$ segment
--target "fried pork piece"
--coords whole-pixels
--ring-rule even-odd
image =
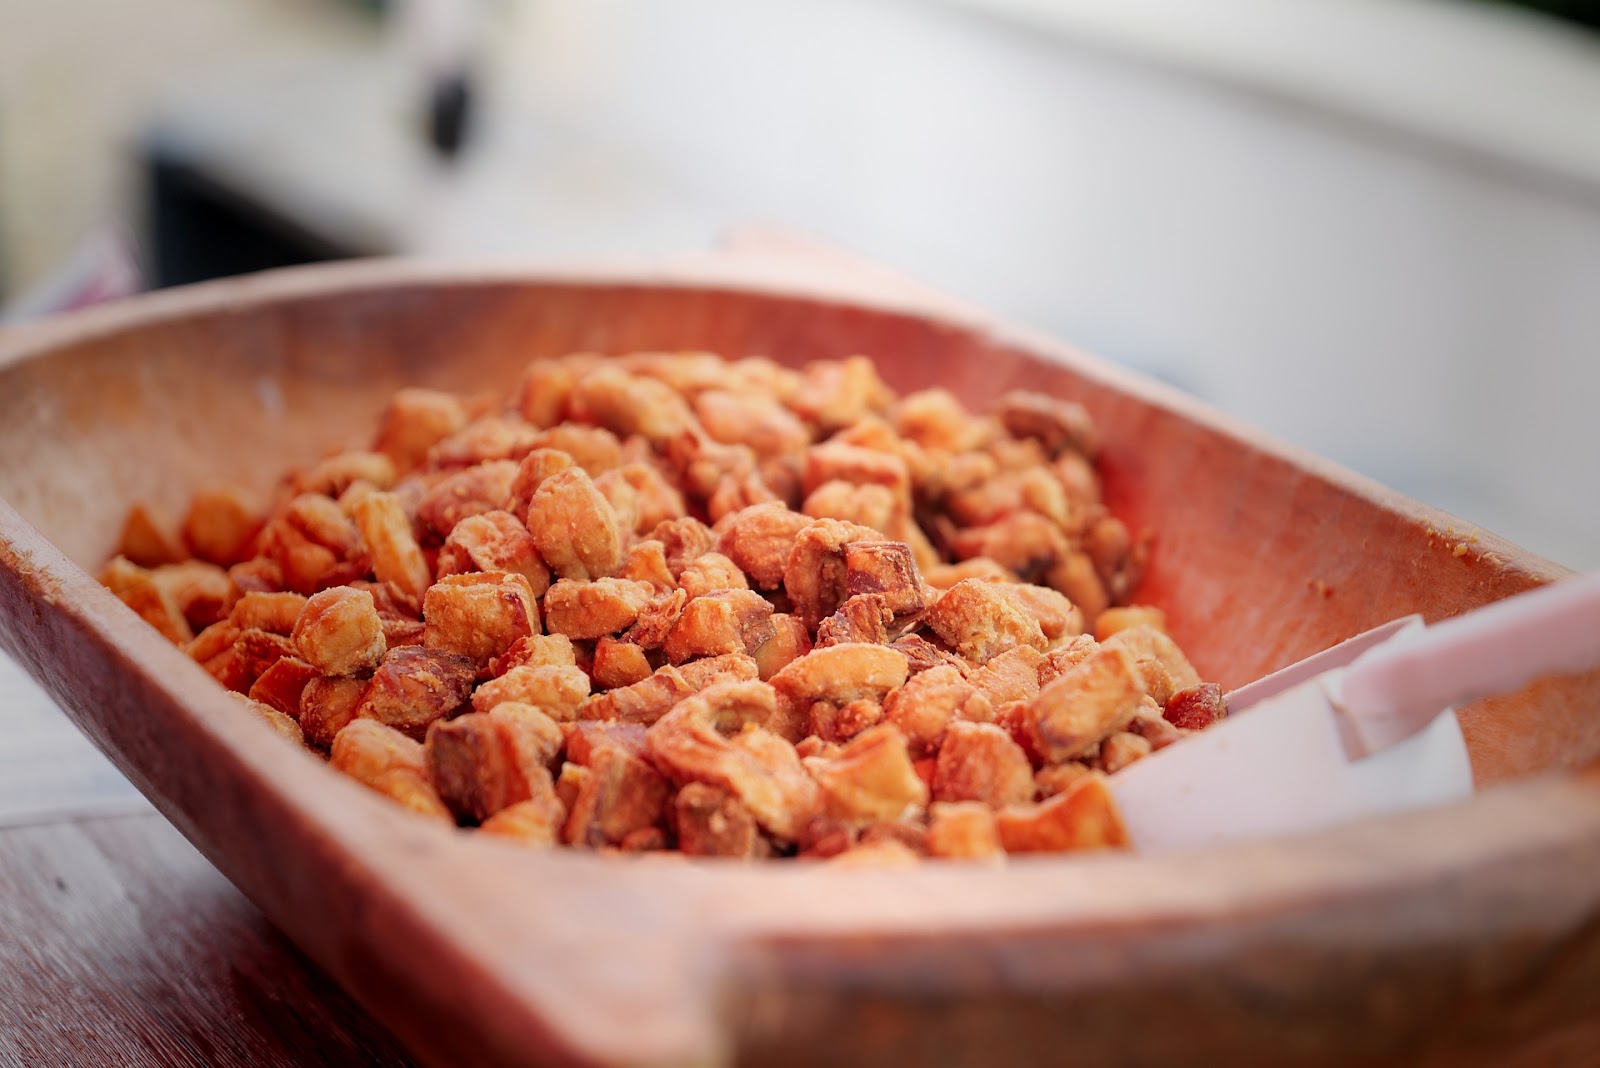
[[[1054,643],[1083,633],[1085,628],[1084,615],[1065,595],[1056,590],[1043,586],[1019,583],[1007,586],[1009,593],[1022,603],[1023,607],[1038,620],[1047,643]]]
[[[138,566],[150,568],[183,562],[188,557],[169,516],[161,509],[136,502],[129,510],[119,537],[115,555],[124,557]]]
[[[1028,705],[1025,724],[1035,750],[1053,764],[1081,755],[1114,732],[1123,729],[1140,712],[1145,694],[1138,670],[1131,657],[1119,647],[1101,646],[1086,658],[1042,688],[1037,698]]]
[[[640,682],[591,696],[579,709],[579,719],[590,721],[609,721],[649,725],[656,722],[680,701],[694,693],[695,689],[676,668],[668,666],[659,669]]]
[[[275,563],[286,586],[297,592],[309,595],[327,587],[339,585],[358,576],[360,572],[353,566],[342,566],[340,558],[334,550],[311,539],[285,517],[270,520],[260,531],[258,549]]]
[[[617,578],[600,578],[588,583],[563,579],[550,586],[544,602],[547,628],[553,633],[561,633],[572,639],[592,639],[620,633],[635,624],[641,611],[656,598],[656,588],[646,583]]]
[[[569,402],[573,417],[597,423],[621,437],[638,434],[655,445],[659,445],[676,436],[699,428],[688,404],[677,390],[657,380],[632,374],[616,365],[598,367],[581,378],[574,386]]]
[[[821,807],[821,794],[815,781],[808,775],[790,743],[763,726],[776,718],[776,695],[771,686],[758,682],[720,683],[682,701],[648,729],[647,744],[651,760],[679,785],[698,781],[721,787],[739,798],[763,829],[782,840],[793,841]]]
[[[357,527],[334,500],[320,494],[302,493],[291,500],[282,513],[282,518],[308,540],[327,549],[339,561],[350,560],[358,555],[362,542]]]
[[[639,612],[638,619],[625,635],[627,640],[647,650],[658,650],[662,648],[688,602],[688,594],[678,587],[668,592],[658,592]]]
[[[421,465],[432,448],[441,441],[461,431],[466,425],[467,415],[460,401],[452,394],[430,389],[404,388],[393,395],[380,418],[374,449],[389,457],[400,472],[407,472]]]
[[[537,359],[528,365],[516,391],[515,408],[528,422],[540,427],[552,427],[566,418],[567,404],[572,390],[580,376],[600,361],[601,357],[591,354],[575,354],[558,359]]]
[[[434,484],[422,497],[417,508],[417,520],[440,540],[448,537],[457,524],[468,517],[505,509],[512,500],[512,488],[518,473],[518,464],[509,460],[495,460],[477,464],[452,473]]]
[[[896,638],[890,645],[907,658],[909,673],[914,675],[941,665],[948,665],[964,670],[971,666],[948,650],[918,635],[910,634]]]
[[[1042,802],[1007,807],[997,814],[996,821],[1002,843],[1007,853],[1062,852],[1091,849],[1129,847],[1129,839],[1103,774],[1091,771],[1074,779],[1060,792]]]
[[[233,605],[228,616],[229,622],[241,629],[259,629],[290,636],[309,598],[292,592],[245,592]]]
[[[1030,701],[1040,693],[1039,670],[1046,658],[1030,646],[1018,646],[992,658],[981,668],[970,672],[968,677],[974,686],[987,697],[993,707],[998,708],[1013,702]]]
[[[620,576],[630,580],[647,582],[659,588],[674,587],[675,579],[667,564],[664,544],[659,540],[647,539],[635,543],[626,553]]]
[[[1025,753],[1002,728],[989,723],[975,723],[958,720],[950,723],[939,748],[932,790],[933,797],[941,801],[979,801],[993,808],[1030,801],[1035,793],[1033,769]]]
[[[946,590],[967,579],[979,579],[992,582],[1015,583],[1019,581],[1015,574],[988,557],[976,556],[954,564],[943,564],[923,569],[922,576],[927,585],[937,590]]]
[[[325,675],[358,675],[374,669],[383,658],[387,647],[381,622],[371,593],[344,587],[322,590],[310,598],[303,607],[293,629],[292,641],[300,657]]]
[[[147,570],[119,556],[112,559],[102,570],[98,578],[115,596],[172,642],[180,645],[193,641],[195,636],[172,592],[161,587]]]
[[[1046,643],[1040,624],[1010,592],[1007,585],[972,579],[961,582],[945,592],[927,611],[925,620],[940,638],[962,656],[977,664],[983,664],[993,657],[1010,649],[1024,645],[1042,651]]]
[[[884,536],[894,524],[896,517],[904,508],[904,502],[889,488],[878,485],[860,485],[840,480],[827,481],[808,493],[801,506],[801,510],[806,516],[834,519],[866,528]]]
[[[577,666],[556,665],[514,666],[497,678],[482,684],[471,696],[474,710],[486,712],[505,702],[513,702],[539,707],[559,723],[577,719],[578,709],[589,695],[590,677]]]
[[[976,802],[936,802],[929,806],[929,819],[925,841],[928,855],[948,859],[973,860],[1002,860],[1004,855],[994,813],[987,805]]]
[[[247,694],[262,674],[280,659],[294,653],[294,648],[288,639],[280,635],[258,630],[243,630],[225,651],[205,661],[203,667],[227,688],[241,694]]]
[[[926,606],[924,590],[909,546],[904,543],[889,541],[856,541],[844,545],[844,560],[846,572],[846,594],[851,597],[867,594],[881,595],[895,617],[906,617],[922,611]]]
[[[432,786],[422,745],[391,728],[371,719],[356,719],[341,729],[333,740],[330,759],[331,766],[373,790],[386,796],[421,815],[453,823],[452,816]]]
[[[759,457],[764,459],[804,450],[810,443],[810,432],[793,414],[774,398],[758,394],[711,389],[700,393],[694,398],[694,408],[697,418],[709,436],[721,443],[747,446]]]
[[[789,664],[812,651],[812,642],[804,625],[793,614],[775,613],[770,618],[772,633],[749,650],[749,654],[757,664],[759,679],[766,681]]]
[[[1148,755],[1153,751],[1152,744],[1142,736],[1130,730],[1114,732],[1101,743],[1098,758],[1096,763],[1100,770],[1109,775],[1114,773]]]
[[[662,522],[649,532],[648,539],[662,542],[667,566],[675,583],[684,569],[696,560],[712,550],[714,541],[712,530],[697,519],[688,516]]]
[[[160,565],[150,572],[152,580],[169,594],[192,629],[197,632],[228,616],[239,593],[226,570],[216,565],[196,560]]]
[[[742,571],[728,557],[716,552],[709,552],[697,558],[683,569],[677,579],[691,599],[719,590],[747,590],[749,586]]]
[[[320,675],[316,669],[304,661],[292,656],[284,656],[277,659],[259,675],[248,691],[248,696],[298,721],[303,693],[307,685]]]
[[[397,477],[394,462],[384,454],[370,451],[351,450],[332,454],[305,470],[291,476],[285,483],[286,491],[295,495],[308,494],[324,496],[331,499],[338,498],[358,482],[382,491],[393,487]]]
[[[847,643],[887,644],[890,639],[890,629],[896,617],[884,594],[869,593],[850,596],[837,611],[819,624],[815,643],[818,648]]]
[[[421,740],[432,722],[451,716],[466,704],[475,671],[470,661],[445,651],[415,646],[407,646],[390,650],[383,658],[355,709],[356,716],[377,721]]]
[[[566,759],[574,764],[586,766],[592,763],[594,753],[603,748],[616,748],[636,756],[645,756],[647,726],[637,723],[598,721],[579,721],[560,725],[563,735]]]
[[[863,356],[854,356],[844,360],[816,361],[805,365],[803,385],[784,402],[802,419],[826,432],[848,427],[868,415],[887,412],[894,399],[893,391],[882,381],[872,360]]]
[[[254,507],[237,491],[225,488],[205,490],[195,495],[182,522],[182,537],[192,555],[206,561],[225,567],[241,562],[251,556],[252,545],[262,526],[262,518]]]
[[[1140,605],[1106,609],[1095,620],[1095,636],[1098,641],[1104,642],[1117,633],[1139,626],[1148,626],[1163,633],[1167,630],[1165,613],[1161,609],[1151,606]]]
[[[1165,705],[1164,720],[1176,728],[1191,730],[1208,727],[1227,717],[1229,710],[1219,685],[1212,683],[1203,683],[1186,687],[1173,694]]]
[[[1149,551],[1150,536],[1147,531],[1135,540],[1121,521],[1109,515],[1102,515],[1087,526],[1082,537],[1084,551],[1088,554],[1111,603],[1116,605],[1125,604],[1142,575]]]
[[[601,689],[609,689],[633,684],[649,676],[653,670],[643,649],[636,644],[607,636],[600,638],[596,646],[591,672],[594,685]]]
[[[498,677],[515,667],[522,666],[554,665],[577,666],[576,652],[570,639],[563,634],[537,635],[521,637],[501,656],[491,660],[489,674],[493,677]]]
[[[848,594],[848,576],[844,553],[845,546],[856,541],[883,541],[878,532],[853,524],[831,519],[819,519],[810,523],[797,535],[783,574],[783,586],[794,604],[796,615],[812,630],[824,619],[838,609]]]
[[[755,859],[770,856],[771,847],[748,808],[732,793],[721,787],[699,782],[690,782],[678,791],[673,801],[672,820],[680,850],[691,855]]]
[[[912,676],[900,687],[889,694],[884,702],[885,719],[899,729],[907,740],[912,755],[919,758],[937,753],[952,722],[958,720],[985,722],[993,718],[994,710],[988,698],[961,675],[953,665],[938,665]]]
[[[317,677],[309,680],[301,692],[299,722],[308,743],[325,750],[331,746],[339,732],[356,718],[356,712],[369,686],[368,680],[343,677]]]
[[[457,818],[479,823],[510,805],[534,799],[554,798],[554,788],[548,766],[562,747],[562,733],[555,722],[532,706],[501,705],[492,712],[467,714],[451,720],[434,721],[428,729],[424,749],[431,781],[440,797]]]
[[[498,415],[483,415],[471,421],[457,432],[441,440],[428,451],[427,464],[436,469],[468,468],[496,461],[518,461],[539,443],[539,429],[518,418]]]
[[[860,487],[876,485],[888,489],[897,501],[910,503],[910,477],[904,460],[896,454],[836,441],[828,441],[806,449],[802,483],[803,491],[809,495],[825,484],[837,481]]]
[[[552,787],[551,791],[536,798],[516,803],[501,809],[484,821],[479,828],[480,833],[511,839],[525,845],[537,847],[550,847],[559,843],[559,837],[567,815],[565,808]]]
[[[928,803],[928,788],[913,768],[904,737],[894,725],[886,723],[871,727],[852,738],[834,757],[809,757],[801,763],[821,788],[828,813],[837,818],[852,821],[897,820],[909,814],[914,815]]]
[[[1017,436],[1036,439],[1052,456],[1068,450],[1087,456],[1093,456],[1098,441],[1092,420],[1085,409],[1075,402],[1060,400],[1034,391],[1012,391],[1003,396],[996,407],[996,412],[1007,431]]]
[[[1038,678],[1040,686],[1046,686],[1062,674],[1079,664],[1099,647],[1097,642],[1086,633],[1075,636],[1051,651],[1038,665]]]
[[[478,571],[505,571],[520,574],[527,579],[535,597],[543,596],[551,583],[550,573],[525,526],[511,512],[492,510],[460,520],[452,529],[438,555],[437,571],[440,576]]]
[[[305,742],[301,729],[294,719],[275,708],[262,702],[238,693],[231,694],[245,708],[264,722],[282,737],[298,746],[303,746]]]
[[[892,424],[899,435],[926,448],[950,452],[959,452],[979,446],[986,435],[986,429],[980,420],[975,419],[952,393],[941,387],[906,394],[895,403],[892,410]]]
[[[424,600],[425,646],[464,656],[483,670],[492,659],[505,654],[518,639],[540,633],[537,604],[526,579],[521,575],[504,572],[478,572],[443,577],[428,589]]]
[[[1141,624],[1117,632],[1104,641],[1104,645],[1121,649],[1128,653],[1137,667],[1144,689],[1159,706],[1164,706],[1174,693],[1200,684],[1202,680],[1185,655],[1173,640],[1164,633],[1148,625]]]
[[[622,445],[616,436],[602,427],[565,423],[543,430],[535,440],[536,447],[554,449],[570,454],[577,466],[593,477],[619,466],[624,462]]]
[[[689,600],[665,640],[663,651],[670,662],[677,664],[694,658],[733,653],[746,653],[758,647],[774,634],[772,604],[752,590],[724,589]]]
[[[887,694],[905,683],[908,672],[905,656],[887,646],[862,644],[842,644],[818,649],[794,661],[771,677],[771,684],[780,696],[779,715],[771,729],[795,742],[818,723],[834,719],[837,712],[856,701],[882,702]]]
[[[615,511],[582,469],[572,468],[556,473],[545,479],[533,494],[528,513],[528,528],[543,559],[559,577],[581,581],[613,575],[621,567],[623,548],[622,534]]]
[[[590,754],[590,762],[573,773],[577,787],[563,832],[563,839],[571,845],[594,847],[619,844],[636,832],[656,826],[664,821],[672,795],[672,785],[647,762],[623,749],[601,745]]]
[[[774,502],[751,506],[726,516],[717,524],[716,550],[725,555],[760,589],[775,590],[783,583],[785,571],[799,533],[814,521],[806,516],[792,511],[783,503]]]
[[[1025,581],[1041,578],[1048,580],[1051,568],[1070,553],[1070,543],[1059,526],[1046,517],[1030,511],[1016,511],[986,525],[956,530],[949,539],[948,548],[958,559],[988,557]]]
[[[373,573],[378,581],[389,586],[414,609],[421,604],[433,578],[431,570],[416,540],[411,523],[398,495],[391,493],[373,493],[365,496],[353,506],[354,517],[370,556]]]
[[[558,472],[575,466],[575,462],[570,455],[557,449],[547,448],[534,448],[519,463],[517,474],[512,484],[510,499],[505,509],[520,518],[526,516],[534,493],[544,480]]]

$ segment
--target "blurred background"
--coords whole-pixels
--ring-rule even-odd
[[[415,0],[411,4],[313,0],[0,0],[0,307],[13,319],[129,291],[296,262],[394,252],[551,259],[679,252],[709,246],[733,225],[758,222],[814,236],[1177,385],[1251,423],[1445,509],[1572,567],[1600,567],[1600,33],[1600,1],[1320,0]]]

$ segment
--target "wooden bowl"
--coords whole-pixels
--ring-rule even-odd
[[[794,361],[869,352],[896,388],[944,384],[975,406],[1022,384],[1082,400],[1104,430],[1107,495],[1121,514],[1160,533],[1142,597],[1166,608],[1173,631],[1206,676],[1234,686],[1399,614],[1445,617],[1559,576],[1562,569],[1312,457],[1263,439],[1179,395],[1057,345],[971,317],[756,283],[710,261],[691,271],[537,274],[371,263],[305,269],[163,293],[37,326],[0,344],[0,636],[82,727],[224,873],[425,1060],[437,1064],[971,1063],[976,1064],[1472,1064],[1582,1059],[1600,1046],[1600,772],[1537,775],[1600,757],[1600,674],[1555,678],[1460,714],[1482,792],[1467,804],[1303,837],[1148,859],[1129,856],[1016,860],[1001,869],[934,863],[909,871],[536,853],[419,822],[281,741],[92,579],[134,499],[179,508],[201,484],[238,480],[265,489],[281,470],[362,433],[395,387],[506,388],[529,359],[581,349],[701,348]]]

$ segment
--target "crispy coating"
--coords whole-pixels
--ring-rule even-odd
[[[837,481],[861,487],[875,485],[887,488],[897,501],[908,502],[910,497],[910,476],[905,462],[899,455],[834,440],[812,446],[806,450],[802,481],[802,491],[809,495],[825,484]]]
[[[926,606],[923,586],[909,546],[903,542],[883,541],[856,541],[844,545],[844,559],[846,571],[846,594],[851,597],[867,594],[882,595],[884,603],[896,617],[906,617],[922,611]]]
[[[1034,747],[1048,762],[1060,762],[1083,754],[1109,735],[1124,728],[1141,709],[1145,692],[1133,659],[1120,648],[1102,645],[1079,663],[1050,682],[1029,705],[1025,723]]]
[[[512,500],[512,488],[518,473],[518,464],[509,460],[494,460],[477,464],[449,475],[437,483],[425,493],[418,504],[417,515],[419,522],[439,539],[446,539],[461,521],[469,517],[506,509]]]
[[[692,688],[699,690],[718,683],[733,681],[754,681],[758,675],[758,666],[752,657],[738,653],[729,653],[678,665],[678,670]]]
[[[642,535],[652,531],[662,523],[686,517],[686,505],[682,494],[652,463],[630,462],[608,473],[624,481],[633,491],[637,513],[634,531]]]
[[[1202,683],[1183,688],[1171,695],[1165,706],[1164,719],[1174,727],[1186,730],[1193,730],[1206,728],[1227,717],[1229,711],[1220,686],[1214,683]]]
[[[539,429],[519,418],[496,415],[484,415],[473,420],[457,432],[439,441],[428,452],[428,463],[435,468],[471,467],[499,461],[518,461],[539,444]]]
[[[808,524],[797,534],[783,573],[783,585],[794,605],[796,615],[811,629],[836,610],[848,594],[848,575],[843,549],[853,541],[882,541],[878,532],[854,524],[832,519],[819,519]]]
[[[497,678],[481,684],[472,695],[472,707],[479,712],[488,712],[507,701],[537,707],[559,723],[577,719],[577,713],[590,691],[590,677],[577,666],[547,665],[515,666]]]
[[[535,447],[554,449],[569,454],[577,466],[593,477],[620,466],[624,461],[622,446],[617,437],[603,427],[564,423],[543,431],[534,439]]]
[[[197,560],[191,560],[180,563],[159,565],[149,572],[152,581],[169,595],[192,630],[197,632],[228,616],[240,593],[226,571],[216,565]]]
[[[119,556],[110,560],[97,577],[115,596],[174,644],[184,644],[193,640],[195,635],[171,591],[160,586],[149,571]]]
[[[689,600],[664,641],[663,651],[669,661],[676,665],[695,658],[734,653],[748,653],[774,635],[772,604],[757,593],[744,589],[722,589]]]
[[[986,431],[981,422],[975,419],[955,396],[946,389],[934,388],[907,394],[894,404],[892,411],[892,424],[899,435],[926,448],[949,452],[958,452],[977,447],[982,443]]]
[[[682,517],[677,519],[663,521],[649,532],[648,539],[662,542],[668,569],[676,582],[684,569],[711,550],[714,542],[713,532],[705,524],[691,517]]]
[[[466,657],[482,669],[494,658],[504,655],[519,638],[540,633],[537,604],[527,580],[521,575],[504,572],[477,572],[443,577],[428,589],[424,600],[425,646]]]
[[[203,490],[192,499],[181,525],[182,539],[193,556],[224,567],[239,563],[250,556],[252,544],[262,525],[262,518],[253,505],[238,491],[227,488]]]
[[[525,517],[535,491],[545,479],[558,472],[575,466],[575,462],[570,455],[557,449],[547,448],[535,448],[522,458],[512,484],[509,502],[505,508],[515,516]]]
[[[691,599],[719,590],[747,590],[749,586],[744,574],[730,559],[721,553],[709,552],[699,557],[683,568],[677,579]]]
[[[825,432],[848,427],[870,414],[886,413],[893,401],[893,393],[881,378],[871,360],[862,356],[855,356],[839,361],[816,361],[805,365],[803,385],[784,401],[800,418]]]
[[[526,527],[512,513],[502,510],[493,510],[462,519],[453,527],[439,553],[436,570],[440,576],[478,571],[505,571],[520,574],[527,579],[535,597],[543,596],[551,584],[551,575]]]
[[[629,580],[647,582],[659,588],[672,588],[676,580],[667,565],[664,542],[654,539],[647,539],[634,543],[626,553],[620,576]]]
[[[999,811],[996,821],[1001,840],[1007,853],[1058,852],[1111,848],[1126,848],[1130,842],[1103,774],[1091,772],[1076,777],[1058,793],[1041,802],[1007,807]]]
[[[834,614],[821,622],[817,629],[815,646],[822,647],[847,643],[887,644],[890,640],[890,631],[896,617],[886,596],[878,593],[865,593],[849,597]]]
[[[372,571],[378,581],[386,584],[411,605],[420,606],[433,578],[431,570],[418,544],[410,521],[397,495],[392,493],[373,493],[362,498],[354,507],[354,517],[370,556]]]
[[[536,426],[549,428],[561,422],[566,416],[568,399],[580,375],[597,361],[599,357],[584,354],[560,359],[539,359],[532,362],[525,371],[516,392],[515,408],[524,419]]]
[[[699,427],[687,403],[678,391],[660,381],[632,374],[616,366],[604,366],[589,373],[576,383],[569,400],[574,417],[597,423],[621,437],[637,434],[654,444],[662,444],[673,437]]]
[[[416,813],[445,822],[454,822],[450,812],[439,797],[430,779],[422,745],[391,728],[371,719],[356,719],[340,730],[332,742],[330,765],[371,789],[390,798]]]
[[[992,658],[980,668],[970,673],[970,681],[996,708],[1018,701],[1031,701],[1040,691],[1039,670],[1046,658],[1030,646],[1018,646]]]
[[[563,840],[572,845],[594,847],[620,844],[633,833],[664,823],[672,795],[672,785],[647,762],[623,749],[603,745],[595,750],[577,778],[578,787],[563,831]]]
[[[694,411],[705,431],[717,442],[748,446],[758,457],[765,458],[799,451],[810,445],[810,434],[803,423],[774,398],[754,393],[710,389],[695,395]]]
[[[656,588],[646,583],[617,578],[601,578],[589,583],[563,579],[551,586],[544,601],[546,627],[553,633],[561,633],[572,639],[593,639],[621,633],[634,625],[643,609],[656,599]]]
[[[536,848],[553,847],[559,843],[561,830],[567,818],[566,809],[552,787],[548,793],[543,792],[537,797],[510,805],[496,812],[482,823],[478,829],[482,833],[513,840],[521,844]]]
[[[646,751],[646,725],[631,722],[593,721],[579,721],[561,725],[563,734],[566,758],[574,764],[586,766],[592,763],[594,753],[601,748],[617,748],[636,756],[643,756]]]
[[[782,840],[793,841],[822,805],[817,783],[806,772],[790,743],[762,726],[776,717],[776,696],[771,686],[758,682],[720,683],[678,703],[669,713],[652,725],[647,733],[648,752],[653,762],[679,784],[702,782],[721,787],[740,799],[764,830]]]
[[[1139,734],[1130,730],[1114,732],[1101,743],[1097,763],[1100,770],[1109,775],[1114,773],[1148,755],[1154,750],[1152,744]]]
[[[1015,436],[1035,439],[1053,456],[1067,449],[1086,456],[1094,456],[1097,444],[1093,422],[1085,409],[1077,403],[1056,399],[1037,392],[1020,390],[1006,393],[996,406],[996,413],[1007,430]]]
[[[789,664],[812,651],[812,642],[805,626],[793,614],[775,613],[769,619],[773,632],[749,650],[749,654],[757,664],[759,679],[766,681]]]
[[[141,567],[152,568],[184,561],[188,555],[179,537],[175,526],[164,510],[152,505],[134,503],[126,516],[114,555],[123,557]]]
[[[1011,513],[989,524],[957,530],[949,539],[949,549],[960,560],[986,556],[1026,581],[1048,576],[1051,568],[1068,555],[1071,545],[1061,528],[1049,519],[1035,512],[1023,510]]]
[[[462,430],[467,423],[467,414],[459,399],[452,394],[430,389],[404,388],[394,394],[380,418],[374,449],[388,456],[400,472],[407,472],[421,465],[436,444]]]
[[[510,805],[535,799],[554,798],[554,786],[547,766],[561,746],[561,734],[555,723],[536,709],[523,707],[518,714],[474,713],[432,723],[427,732],[424,750],[431,782],[442,800],[457,818],[479,823]]]
[[[803,766],[821,788],[828,814],[848,821],[897,820],[916,813],[928,803],[928,787],[913,769],[905,738],[894,725],[885,723],[870,728],[852,738],[835,756],[806,758]]]
[[[470,661],[446,651],[416,646],[405,646],[388,651],[354,709],[356,716],[385,724],[419,740],[424,738],[430,724],[452,715],[465,705],[471,692],[474,668]]]
[[[964,670],[968,663],[942,646],[929,641],[920,635],[908,634],[895,639],[890,645],[907,658],[909,674],[914,675],[941,665],[948,665]]]
[[[690,855],[756,859],[770,855],[771,847],[748,808],[733,794],[724,788],[706,783],[689,782],[678,791],[673,804],[672,821],[680,849]]]
[[[902,732],[914,756],[919,758],[937,753],[952,722],[958,720],[984,722],[993,719],[994,711],[988,698],[974,686],[953,665],[938,665],[912,676],[900,687],[889,694],[884,703],[885,718]]]
[[[265,723],[284,739],[302,748],[305,744],[305,739],[297,721],[276,708],[245,695],[234,693],[240,704]]]
[[[1136,664],[1145,691],[1160,706],[1165,706],[1174,693],[1201,684],[1201,678],[1176,643],[1163,632],[1147,624],[1138,624],[1116,632],[1102,644],[1126,651]]]
[[[668,666],[657,670],[640,682],[591,696],[579,709],[580,720],[643,724],[652,724],[668,713],[677,703],[695,692],[696,688],[675,668]]]
[[[1034,797],[1033,769],[1026,755],[1005,730],[990,723],[975,723],[958,720],[951,722],[939,748],[932,790],[933,798],[942,801],[979,801],[993,808],[1028,802]]]
[[[637,620],[625,636],[627,640],[647,650],[658,650],[662,648],[688,602],[688,594],[680,588],[675,588],[667,592],[658,592],[639,612]]]
[[[598,639],[591,670],[594,685],[602,690],[634,684],[651,675],[652,669],[644,650],[636,644],[607,636]]]
[[[1082,612],[1086,621],[1093,623],[1112,601],[1090,557],[1085,552],[1073,551],[1052,565],[1045,574],[1045,583],[1065,594]]]
[[[621,567],[623,550],[622,533],[615,511],[582,468],[570,468],[555,473],[544,480],[534,492],[528,511],[527,526],[541,557],[560,578],[586,580],[614,575]]]
[[[1007,585],[968,578],[947,590],[928,610],[925,617],[927,623],[939,637],[959,654],[977,664],[983,664],[996,655],[1019,646],[1027,646],[1042,651],[1046,643],[1040,624],[1010,592]]]
[[[799,534],[813,521],[779,502],[753,505],[725,517],[718,524],[716,548],[736,565],[758,589],[776,590],[784,581],[785,570]]]
[[[309,680],[301,693],[299,722],[308,743],[325,750],[331,746],[339,732],[354,719],[369,685],[367,680],[343,677],[318,677]]]
[[[358,675],[374,669],[383,658],[387,648],[382,626],[372,594],[344,586],[321,591],[310,597],[303,607],[293,628],[292,639],[299,656],[325,675]]]
[[[928,809],[929,820],[925,841],[928,855],[945,859],[1001,861],[1004,855],[994,813],[987,805],[976,802],[935,802]]]
[[[241,694],[247,694],[263,673],[279,660],[294,653],[294,647],[284,636],[254,629],[241,631],[230,647],[223,653],[206,661],[204,667],[227,688]]]
[[[1015,583],[1019,581],[1015,574],[988,557],[977,556],[952,564],[942,564],[934,567],[922,569],[922,576],[925,583],[936,590],[946,590],[967,579],[979,579],[994,582]]]
[[[1103,643],[1118,632],[1143,625],[1165,633],[1167,629],[1165,613],[1157,607],[1141,605],[1109,608],[1101,613],[1095,621],[1094,635],[1097,640]]]
[[[1084,633],[1085,627],[1084,615],[1065,595],[1056,590],[1042,586],[1018,583],[1008,586],[1008,592],[1022,603],[1025,609],[1036,617],[1048,644]]]
[[[808,493],[801,506],[801,511],[807,516],[840,520],[874,531],[881,537],[887,535],[904,506],[893,490],[880,485],[869,484],[863,485],[840,480],[824,482]]]
[[[228,616],[229,622],[241,629],[259,629],[285,635],[290,635],[309,598],[292,592],[245,592],[233,605]]]
[[[522,666],[555,665],[577,666],[576,652],[572,642],[567,636],[558,634],[536,635],[522,636],[502,655],[493,659],[489,666],[490,677],[498,677],[515,667]]]
[[[247,693],[250,697],[298,721],[303,693],[307,685],[320,675],[311,665],[293,656],[284,656],[278,658],[260,674]]]

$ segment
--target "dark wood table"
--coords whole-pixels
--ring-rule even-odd
[[[289,942],[94,750],[18,666],[0,654],[0,1066],[207,1066],[408,1065],[412,1062],[395,1039]]]

